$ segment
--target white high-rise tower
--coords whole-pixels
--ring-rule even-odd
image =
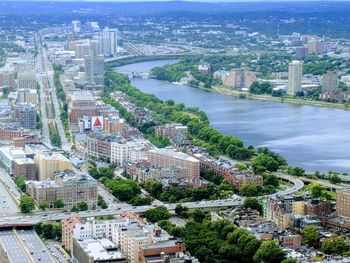
[[[302,62],[297,60],[293,60],[290,64],[289,62],[288,81],[288,91],[287,93],[291,95],[295,95],[298,91],[301,91],[302,83],[302,70],[303,64]]]

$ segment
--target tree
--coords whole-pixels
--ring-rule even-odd
[[[264,185],[271,185],[275,187],[278,187],[279,185],[279,181],[277,176],[273,174],[266,174],[268,175],[264,176]]]
[[[79,212],[79,210],[76,205],[74,205],[71,210],[71,212]]]
[[[19,189],[23,192],[25,192],[26,188],[25,181],[25,177],[23,176],[16,176],[15,178],[14,176],[14,181]]]
[[[198,208],[196,208],[191,214],[191,216],[196,222],[201,223],[202,223],[206,216],[206,215],[202,209]]]
[[[341,182],[341,178],[336,174],[335,174],[331,175],[331,176],[329,180],[332,184],[337,184]]]
[[[258,190],[256,186],[251,184],[246,184],[242,186],[239,193],[241,194],[239,195],[250,197],[259,195],[258,194]]]
[[[311,197],[314,198],[320,198],[324,196],[325,188],[321,185],[317,183],[310,183],[312,184],[308,185],[307,189],[310,190],[311,194]]]
[[[177,204],[179,205],[176,205],[175,209],[175,213],[180,216],[183,217],[187,218],[188,214],[188,209],[189,211],[188,207],[184,206],[181,205],[181,204]]]
[[[32,212],[35,208],[35,203],[34,199],[30,196],[26,194],[22,194],[20,200],[20,208],[22,213],[28,213]]]
[[[116,179],[108,179],[103,182],[106,186],[106,187],[112,190],[112,194],[120,200],[123,201],[128,201],[130,200],[137,195],[141,193],[141,191],[140,187],[138,183],[132,180],[128,179],[114,178]]]
[[[275,241],[263,241],[253,257],[253,261],[257,263],[279,263],[284,260],[286,256],[286,252],[283,251],[281,247],[277,245]]]
[[[333,237],[325,239],[322,243],[322,245],[320,249],[323,253],[330,255],[343,255],[344,253],[349,251],[350,247],[349,243],[345,238],[341,236],[336,236],[338,237]]]
[[[41,204],[40,202],[39,208],[44,211],[48,208],[48,203],[46,202],[42,202]]]
[[[287,172],[289,174],[293,176],[296,176],[301,177],[299,176],[304,176],[305,172],[305,170],[301,167],[288,167]]]
[[[53,206],[56,208],[63,208],[64,206],[64,204],[63,200],[59,199],[55,199],[53,202]]]
[[[261,203],[257,198],[247,197],[244,201],[243,207],[246,208],[250,208],[256,210],[260,213],[261,216],[263,212],[263,207]]]
[[[106,202],[102,196],[100,195],[98,195],[98,206],[99,206],[103,209],[109,208],[108,207],[108,206]]]
[[[316,226],[312,225],[304,228],[302,234],[302,243],[303,245],[307,245],[311,247],[318,248],[320,239],[319,230],[320,229]]]
[[[166,207],[164,206],[157,206],[156,208],[150,209],[146,211],[144,215],[145,217],[146,218],[153,223],[163,220],[166,220],[170,218],[170,214]]]
[[[278,170],[279,166],[280,165],[278,161],[274,159],[271,155],[263,153],[262,153],[257,156],[256,156],[251,159],[253,171],[258,174],[261,173],[264,169],[271,172],[274,172]]]
[[[148,179],[145,184],[145,188],[148,193],[153,196],[153,197],[158,198],[161,193],[162,193],[163,189],[162,183],[154,179]]]
[[[152,198],[149,196],[144,197],[137,196],[133,197],[130,201],[131,205],[137,206],[150,205],[152,202]]]
[[[85,202],[84,201],[77,203],[76,206],[79,211],[84,211],[88,210],[88,204]]]

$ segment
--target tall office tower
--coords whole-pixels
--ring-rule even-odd
[[[103,40],[102,36],[94,36],[93,39],[94,40],[98,42],[98,55],[103,55]]]
[[[317,55],[322,54],[325,52],[325,44],[323,40],[319,39],[314,39],[314,38],[309,41],[308,42],[308,54],[313,54]]]
[[[328,70],[323,76],[322,87],[323,91],[334,92],[337,90],[338,84],[338,76],[336,72],[331,70]]]
[[[89,55],[90,51],[90,47],[89,43],[85,43],[81,44],[77,44],[76,46],[75,53],[75,57],[81,59],[85,58],[85,56]]]
[[[15,80],[15,70],[11,68],[7,67],[4,67],[0,69],[0,87],[7,87],[13,89],[16,87]]]
[[[85,56],[85,67],[86,79],[89,83],[93,83],[97,85],[103,85],[104,81],[104,57],[98,55],[97,57],[91,50],[89,56]]]
[[[72,29],[74,33],[76,33],[80,32],[81,28],[81,22],[79,20],[75,20],[73,21],[72,22]]]
[[[110,39],[109,28],[107,27],[105,27],[102,32],[102,36],[103,52],[104,56],[110,56],[111,54],[111,48],[110,43],[111,45]]]
[[[109,31],[110,47],[111,55],[114,56],[117,54],[117,38],[118,34],[117,29],[110,29]]]
[[[301,91],[302,83],[302,71],[303,63],[297,60],[293,60],[290,64],[289,62],[288,81],[288,94],[293,95],[297,94],[296,93],[296,92]]]
[[[91,41],[90,39],[90,48],[91,50],[95,56],[99,55],[103,55],[102,51],[102,47],[101,42],[96,39],[92,39]]]
[[[35,105],[33,104],[17,104],[17,109],[18,122],[21,127],[27,129],[36,129],[36,112]]]
[[[17,81],[17,85],[19,89],[36,89],[37,87],[36,77],[36,73],[34,69],[28,69],[26,70],[20,71],[18,72]]]

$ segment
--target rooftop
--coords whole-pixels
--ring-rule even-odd
[[[95,97],[93,95],[90,91],[75,91],[71,94],[70,95],[70,99],[73,101],[79,101],[84,100],[95,101]]]
[[[96,239],[88,238],[89,239],[77,240],[76,239],[77,242],[80,246],[89,256],[94,258],[94,260],[101,260],[99,261],[106,260],[104,261],[110,260],[110,261],[124,258],[123,254],[119,251],[117,249],[117,245],[111,241],[105,238],[100,239]]]
[[[34,160],[29,158],[18,158],[20,159],[16,159],[15,162],[15,163],[20,165],[27,164],[35,164]]]
[[[163,149],[155,149],[149,150],[149,152],[173,158],[180,159],[197,163],[201,162],[199,160],[185,153],[180,152],[176,151],[172,148],[167,148]]]

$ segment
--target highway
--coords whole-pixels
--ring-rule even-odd
[[[132,207],[129,205],[124,203],[120,203],[112,208],[100,209],[91,211],[71,212],[50,212],[46,214],[42,212],[38,213],[28,214],[25,215],[21,214],[15,214],[5,217],[0,217],[0,226],[24,225],[29,224],[37,224],[37,223],[51,220],[55,220],[59,221],[66,218],[76,215],[83,217],[90,217],[112,215],[117,215],[127,211],[131,212],[142,213],[150,209],[156,207],[151,205]],[[171,211],[175,209],[176,205],[180,204],[187,207],[192,209],[199,208],[213,208],[224,207],[239,206],[243,205],[243,201],[240,197],[236,197],[232,199],[216,200],[209,201],[189,202],[180,203],[164,204],[167,208]]]
[[[0,211],[1,215],[5,215],[17,213],[19,212],[18,204],[19,204],[20,194],[18,190],[16,185],[10,176],[6,172],[6,171],[1,168],[0,169]],[[15,201],[17,198],[18,202],[18,203]]]
[[[286,180],[294,184],[294,186],[286,189],[282,191],[278,191],[277,193],[271,195],[284,195],[284,196],[292,194],[300,190],[304,187],[304,185],[303,181],[297,178],[295,178],[291,176],[279,173],[278,173],[275,175],[281,179]]]
[[[16,233],[12,230],[7,230],[3,231],[0,231],[0,242],[4,247],[5,251],[11,262],[16,263],[20,262],[23,263],[31,263],[31,261],[28,256],[23,246],[15,234]]]
[[[56,262],[51,256],[37,234],[34,230],[15,230],[17,234],[21,241],[28,251],[26,252],[29,252],[30,256],[35,263],[45,262],[50,263],[54,263]]]

